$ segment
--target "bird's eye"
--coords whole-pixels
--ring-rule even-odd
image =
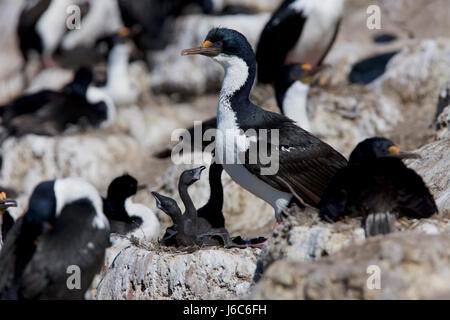
[[[217,41],[213,43],[214,47],[218,47],[218,48],[222,47],[223,43],[222,41]]]

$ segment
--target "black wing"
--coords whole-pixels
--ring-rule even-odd
[[[20,217],[13,226],[10,230],[7,237],[5,238],[3,246],[0,253],[0,299],[16,298],[8,296],[8,290],[12,285],[14,276],[15,262],[15,257],[17,245],[17,240],[20,234],[21,228],[22,230],[23,217]]]
[[[408,168],[402,171],[400,178],[397,182],[398,202],[398,206],[402,214],[414,218],[426,218],[438,212],[438,209],[434,199],[421,177],[413,170]]]
[[[266,25],[262,32],[257,46],[256,57],[258,68],[258,81],[264,83],[272,83],[276,78],[279,71],[284,64],[286,57],[290,50],[294,47],[301,35],[307,18],[302,13],[287,8],[294,0],[288,0],[283,2],[281,6],[277,10]]]
[[[57,100],[60,98],[60,94],[56,92],[48,90],[44,90],[37,93],[21,97],[6,105],[1,108],[2,117],[2,121],[3,125],[7,125],[15,118],[19,116],[27,114],[31,114],[37,111],[46,105],[53,100]]]
[[[28,264],[22,276],[20,292],[25,299],[83,299],[84,294],[89,287],[93,278],[102,266],[105,250],[109,240],[109,230],[100,230],[92,228],[92,219],[96,213],[90,202],[86,200],[79,200],[69,205],[66,205],[62,210],[54,228],[39,238],[39,243],[32,259]],[[70,290],[67,286],[67,281],[71,273],[67,271],[69,266],[79,266],[81,273],[81,290]]]
[[[350,174],[348,166],[337,171],[335,175],[331,179],[328,185],[324,191],[322,195],[321,200],[319,204],[319,216],[324,220],[331,222],[337,221],[342,216],[346,215],[346,207],[349,194],[348,195],[347,184],[350,180],[348,176]]]
[[[261,169],[268,166],[262,165],[260,160],[255,164],[249,164],[248,151],[247,154],[246,168],[262,180],[278,190],[290,193],[293,190],[307,204],[314,207],[318,207],[321,196],[332,176],[340,169],[347,165],[347,160],[338,152],[327,144],[296,125],[289,118],[265,110],[258,125],[251,127],[256,130],[266,128],[275,129],[279,129],[279,169],[276,174],[266,175],[261,175]],[[264,137],[258,135],[258,142],[260,145],[269,142],[272,148],[276,148],[277,144],[270,141],[264,141]],[[271,133],[268,133],[268,138],[270,139]]]

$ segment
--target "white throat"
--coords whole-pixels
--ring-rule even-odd
[[[212,58],[217,62],[223,66],[225,72],[222,87],[220,93],[219,103],[219,107],[226,107],[231,108],[230,101],[231,96],[245,85],[249,75],[249,68],[246,62],[242,59],[236,56],[230,56],[222,53],[217,56]]]
[[[129,54],[130,48],[125,44],[118,44],[113,47],[108,57],[107,80],[107,85],[112,86],[121,82],[121,79],[126,79],[128,82],[128,68]]]
[[[297,125],[307,131],[311,131],[309,120],[307,114],[307,98],[309,90],[309,85],[305,84],[300,81],[296,81],[289,87],[285,94],[282,107],[284,115],[291,119],[295,121]]]
[[[112,49],[108,57],[107,82],[105,90],[106,90],[116,104],[121,105],[125,105],[135,103],[139,96],[139,91],[136,85],[131,81],[128,70],[129,63],[130,47],[126,44],[117,44]]]

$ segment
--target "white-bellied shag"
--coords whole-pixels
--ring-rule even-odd
[[[342,155],[327,144],[296,125],[292,120],[282,115],[264,110],[251,102],[248,97],[256,75],[256,60],[251,46],[243,35],[234,30],[218,28],[210,31],[201,47],[183,50],[182,55],[200,54],[210,57],[223,66],[225,73],[217,110],[217,129],[215,153],[219,163],[223,165],[225,171],[241,186],[268,203],[274,208],[276,220],[280,221],[282,211],[290,204],[294,194],[304,203],[317,208],[321,194],[336,171],[348,164]],[[266,145],[266,150],[276,150],[278,154],[270,163],[276,171],[262,174],[261,169],[268,168],[259,161],[247,161],[251,157],[259,156],[249,153],[251,144]],[[270,144],[268,133],[275,130],[280,141]],[[267,133],[264,137],[259,132]],[[239,160],[246,159],[244,163]]]

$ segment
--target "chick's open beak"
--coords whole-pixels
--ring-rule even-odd
[[[206,167],[205,166],[201,166],[201,167],[195,169],[194,175],[194,179],[196,180],[200,180],[202,171],[206,169]]]
[[[214,47],[212,42],[208,41],[205,41],[201,46],[196,48],[186,49],[181,52],[182,56],[199,54],[202,55],[210,57],[214,57],[220,54],[221,52],[221,48],[219,47]]]
[[[159,194],[156,192],[151,192],[151,193],[155,199],[156,200],[156,204],[159,209],[161,209],[162,205],[161,206],[161,202],[159,198]]]

